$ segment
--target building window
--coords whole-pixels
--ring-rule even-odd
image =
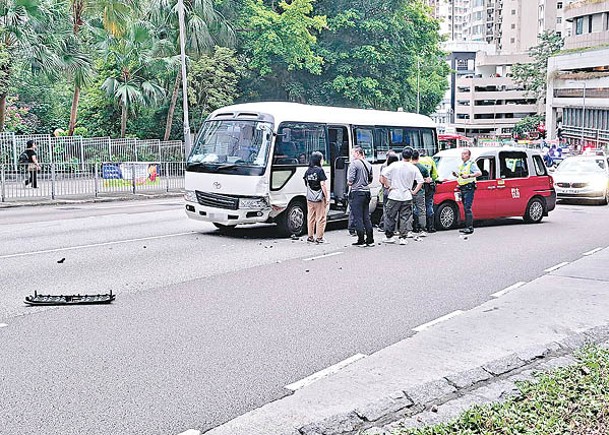
[[[562,22],[562,17],[557,17],[557,24],[561,24]]]
[[[511,29],[515,29],[516,27],[516,25],[515,24],[511,24]]]
[[[557,2],[557,9],[562,9],[563,7],[563,2]]]
[[[515,38],[510,38],[510,43],[513,44],[515,43]]]
[[[580,35],[583,34],[584,17],[577,17],[575,21],[575,33],[576,35]]]
[[[511,15],[516,15],[516,10],[514,9],[511,10]]]

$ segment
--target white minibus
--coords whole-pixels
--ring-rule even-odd
[[[418,114],[305,105],[293,103],[262,102],[234,105],[214,111],[205,121],[196,138],[187,161],[185,180],[186,213],[190,218],[210,222],[224,230],[240,225],[276,222],[283,234],[302,235],[306,230],[306,190],[303,178],[313,151],[322,151],[331,195],[328,221],[348,219],[348,196],[347,173],[353,147],[361,147],[374,169],[374,181],[371,186],[372,193],[371,212],[376,209],[380,187],[379,171],[389,149],[399,151],[406,146],[426,150],[429,156],[438,152],[436,125],[430,118]]]

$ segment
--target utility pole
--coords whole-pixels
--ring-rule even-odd
[[[585,118],[586,112],[586,82],[584,79],[583,84],[583,89],[582,110],[582,127],[581,134],[582,152],[583,152],[585,145],[585,137],[584,133],[586,117]]]
[[[178,6],[179,33],[180,41],[180,50],[181,68],[182,82],[183,104],[183,117],[184,137],[186,156],[188,156],[192,148],[192,142],[189,121],[188,98],[187,89],[188,91],[187,80],[186,58],[185,47],[185,28],[184,5],[183,0],[178,0],[177,6]]]
[[[421,113],[420,112],[420,59],[417,55],[417,114]]]

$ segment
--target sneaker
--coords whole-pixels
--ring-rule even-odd
[[[416,242],[418,242],[422,241],[422,238],[418,236],[416,236],[412,239]]]
[[[438,231],[434,228],[430,227],[427,231],[428,233],[433,234],[431,233],[435,233]]]
[[[415,238],[416,236],[416,234],[414,232],[410,231],[409,231],[406,236],[408,238]]]
[[[349,232],[350,236],[354,237],[357,236],[357,232],[353,230],[349,230]]]
[[[306,241],[309,243],[313,243],[315,241],[313,237],[308,237]]]
[[[389,237],[391,238],[385,237],[382,241],[383,243],[388,244],[392,244],[396,243],[396,241],[394,237]]]
[[[460,232],[462,232],[462,233],[467,235],[472,234],[474,233],[474,229],[472,228],[467,228]]]
[[[352,243],[352,246],[363,247],[367,246],[366,245],[364,241],[358,241],[354,243]]]
[[[366,242],[365,245],[365,247],[374,247],[375,245],[374,241],[369,241],[371,242]]]
[[[404,238],[400,238],[399,241],[399,245],[407,245],[408,243],[408,241]]]
[[[315,240],[315,242],[318,244],[325,244],[329,242],[324,238],[320,238]]]
[[[421,237],[427,237],[428,235],[428,233],[424,231],[422,231],[418,233],[418,236]]]

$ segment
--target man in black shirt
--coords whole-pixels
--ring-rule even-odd
[[[25,186],[31,185],[32,188],[38,188],[37,183],[37,171],[40,170],[40,166],[38,160],[36,151],[37,147],[36,143],[32,140],[27,140],[27,147],[25,151],[28,157],[27,166],[27,170],[29,174],[29,178],[25,182]]]

